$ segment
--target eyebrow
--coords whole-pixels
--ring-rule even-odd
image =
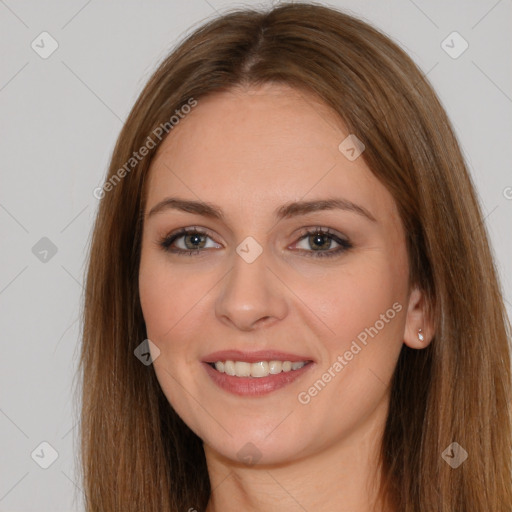
[[[278,219],[282,219],[289,218],[319,211],[337,209],[352,212],[362,216],[373,222],[377,222],[374,216],[364,207],[342,198],[331,198],[309,201],[300,201],[292,202],[282,205],[274,211],[274,216]],[[149,212],[147,216],[148,218],[156,214],[171,209],[201,215],[210,218],[224,221],[225,217],[220,207],[207,202],[199,201],[186,200],[174,197],[168,197],[155,205]]]

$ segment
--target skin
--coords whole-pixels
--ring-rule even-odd
[[[389,384],[403,343],[418,350],[427,346],[432,336],[421,291],[409,287],[407,254],[403,229],[393,197],[369,170],[362,157],[350,162],[337,147],[349,134],[334,113],[308,93],[280,84],[233,89],[198,99],[198,104],[163,142],[150,167],[139,277],[140,299],[149,338],[161,350],[153,365],[164,394],[185,423],[203,440],[213,492],[206,511],[330,510],[367,512],[373,504],[379,476],[378,450],[389,404]],[[259,397],[239,397],[215,386],[200,362],[208,353],[226,349],[254,350],[273,349],[307,356],[316,363],[302,377],[278,391]],[[377,333],[330,382],[307,403],[300,402],[297,395],[308,390],[366,328],[372,326],[397,302],[401,308]],[[323,210],[277,221],[272,214],[277,207],[293,201],[332,198],[345,198],[369,210],[375,222],[350,210]],[[159,244],[160,239],[183,227],[201,227],[209,232],[202,253],[193,256],[168,253]],[[329,259],[311,256],[316,246],[300,233],[301,228],[329,227],[334,234],[349,239],[354,247]],[[202,200],[219,206],[226,217],[223,221],[172,209],[146,216],[156,204],[170,195],[190,200]],[[236,253],[236,248],[248,235],[256,239],[263,252],[250,264]],[[250,441],[252,452],[258,463],[246,465],[237,454]],[[194,242],[193,235],[175,240],[174,247],[184,249]],[[333,251],[339,245],[327,239],[323,251]],[[417,338],[420,327],[425,340]]]

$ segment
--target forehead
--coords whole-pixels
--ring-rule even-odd
[[[236,208],[236,212],[271,210],[287,201],[323,198],[327,196],[339,195],[352,201],[365,203],[376,216],[396,212],[393,200],[385,188],[372,174],[361,157],[351,162],[339,149],[339,145],[350,135],[337,115],[326,105],[311,94],[285,85],[267,84],[260,86],[226,91],[199,98],[197,106],[179,122],[163,142],[151,164],[146,203],[148,208],[169,194],[221,204],[228,214],[230,208]]]

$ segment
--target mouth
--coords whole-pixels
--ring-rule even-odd
[[[222,389],[236,395],[251,396],[260,396],[280,389],[294,382],[315,365],[314,361],[308,357],[272,351],[263,351],[250,353],[237,351],[224,351],[208,355],[202,363],[208,375],[215,384]]]

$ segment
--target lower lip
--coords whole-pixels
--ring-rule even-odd
[[[208,364],[203,362],[203,366],[210,377],[217,386],[233,394],[244,396],[259,396],[267,394],[282,388],[295,381],[305,374],[315,364],[311,362],[299,369],[268,376],[264,377],[240,377],[232,376],[219,372]]]

